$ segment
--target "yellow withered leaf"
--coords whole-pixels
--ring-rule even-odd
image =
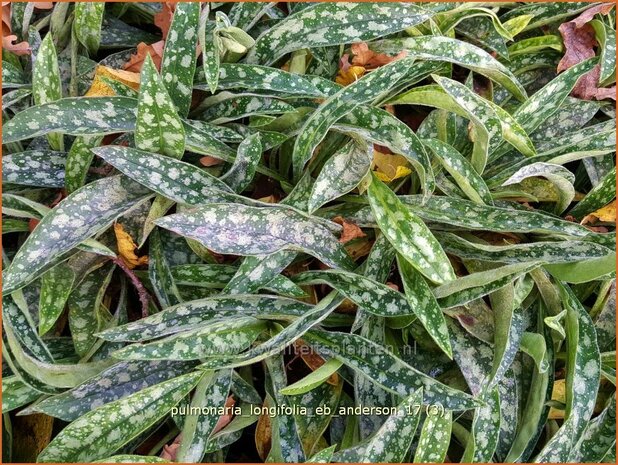
[[[140,80],[140,73],[114,69],[109,67],[99,65],[96,70],[92,85],[85,95],[87,97],[113,96],[116,95],[115,91],[101,78],[105,77],[111,79],[126,85],[135,90],[139,90]]]
[[[365,74],[366,70],[363,66],[350,66],[345,69],[340,69],[336,78],[337,83],[345,86],[351,84],[357,80]]]
[[[135,268],[135,267],[148,264],[148,256],[138,257],[135,252],[137,245],[131,236],[124,229],[120,223],[114,223],[114,232],[116,237],[118,250],[120,256],[124,263],[131,269]]]
[[[566,379],[559,379],[554,382],[551,399],[562,403],[566,402]],[[549,414],[549,419],[563,419],[564,417],[565,411],[551,407]]]
[[[616,200],[605,206],[590,214],[583,218],[581,224],[594,223],[598,221],[604,222],[615,223],[616,221]]]
[[[373,163],[376,169],[375,174],[382,182],[389,182],[406,176],[411,173],[410,164],[404,156],[400,155],[383,153],[376,150],[374,150],[374,154]]]

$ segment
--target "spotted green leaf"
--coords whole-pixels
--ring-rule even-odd
[[[84,240],[105,229],[119,216],[142,200],[148,197],[148,192],[138,185],[121,176],[113,176],[93,182],[76,191],[65,199],[42,219],[35,230],[30,234],[15,256],[11,264],[3,273],[3,293],[8,294],[20,288],[35,279],[52,266],[67,252]],[[84,202],[88,202],[89,209],[79,208]]]
[[[180,376],[145,389],[122,399],[115,401],[86,414],[66,427],[38,456],[38,462],[66,462],[91,461],[107,457],[154,424],[171,410],[199,381],[203,374],[194,372]],[[89,448],[82,447],[82,441],[88,437]]]
[[[32,71],[32,92],[35,104],[40,105],[56,101],[62,98],[61,80],[56,51],[51,34],[47,34],[41,43],[38,52]],[[64,146],[62,134],[52,133],[47,137],[51,147],[55,150],[63,150]]]
[[[480,74],[484,75],[508,89],[518,100],[525,101],[527,96],[525,90],[511,71],[482,49],[464,41],[442,36],[435,35],[431,36],[413,37],[380,41],[375,43],[375,49],[379,51],[395,53],[403,49],[407,50],[408,55],[419,59],[444,61],[460,65]]]
[[[102,135],[135,130],[135,123],[136,103],[135,99],[124,97],[99,97],[95,98],[66,98],[50,103],[30,107],[16,115],[3,125],[3,143],[13,142],[36,137],[55,131],[72,135]]]
[[[569,214],[577,218],[581,218],[587,214],[591,213],[613,201],[616,196],[616,185],[615,181],[616,177],[616,171],[615,166],[601,181],[599,184],[592,188],[590,192],[573,208],[569,212]]]
[[[73,192],[81,187],[85,184],[88,171],[94,155],[91,149],[99,145],[102,139],[101,137],[77,136],[73,142],[66,158],[65,182],[65,187],[69,193]]]
[[[446,410],[442,413],[438,412],[428,414],[423,424],[418,444],[415,453],[413,463],[443,463],[451,440],[452,414],[451,410]]]
[[[446,308],[462,305],[503,287],[525,273],[529,272],[541,264],[538,262],[526,262],[503,266],[489,270],[477,272],[460,278],[454,281],[446,283],[434,289],[433,292],[441,307]]]
[[[309,211],[312,212],[324,204],[341,196],[349,192],[358,186],[370,168],[373,156],[373,148],[366,144],[353,141],[347,144],[330,158],[326,162],[312,187],[311,196],[309,200]]]
[[[248,63],[259,63],[269,65],[287,53],[307,47],[319,47],[364,41],[387,35],[421,23],[432,17],[434,13],[415,4],[403,3],[364,4],[346,2],[337,5],[327,3],[311,5],[304,9],[290,15],[273,27],[266,31],[257,38],[255,46],[250,52],[247,58]]]
[[[65,168],[67,157],[63,152],[58,152],[43,150],[34,150],[11,154],[7,154],[2,157],[2,178],[3,182],[29,186],[58,188],[64,186]]]
[[[240,119],[245,117],[261,115],[276,115],[294,112],[294,107],[286,102],[274,98],[250,95],[231,95],[229,98],[215,104],[206,109],[200,116],[200,118],[214,124],[220,124]]]
[[[202,413],[185,416],[182,432],[182,437],[177,454],[177,461],[182,462],[195,463],[201,461],[206,451],[207,440],[212,434],[220,416],[215,414]],[[202,409],[206,407],[224,407],[230,389],[231,379],[231,370],[223,370],[203,377],[198,384],[195,392],[191,401],[190,407],[197,409]]]
[[[422,220],[405,208],[394,192],[374,175],[367,191],[371,209],[382,232],[387,238],[393,247],[415,268],[430,280],[437,283],[443,283],[454,279],[455,277],[452,267],[441,247]]]
[[[462,409],[474,408],[477,403],[472,397],[461,391],[447,386],[417,370],[390,352],[383,346],[356,335],[331,331],[311,330],[302,338],[331,357],[338,359],[361,375],[370,379],[387,390],[401,396],[406,396],[423,386],[423,403],[441,403],[445,408],[457,410]],[[373,355],[367,358],[368,353]]]
[[[223,90],[240,89],[248,89],[262,91],[270,91],[284,95],[292,95],[302,97],[323,97],[324,93],[308,79],[296,74],[270,67],[237,63],[220,63],[218,88]],[[205,78],[199,71],[195,77],[194,88],[206,90],[207,86],[204,82]]]
[[[161,64],[161,79],[180,117],[186,117],[191,103],[193,79],[195,73],[197,56],[195,52],[197,44],[199,18],[201,4],[197,2],[185,2],[177,4],[165,43],[165,47]],[[163,108],[162,112],[167,113],[169,109]],[[139,120],[139,106],[138,108],[138,122]],[[142,87],[145,82],[141,80]]]
[[[40,397],[43,394],[25,384],[20,380],[19,376],[12,375],[14,376],[3,376],[2,381],[2,412],[4,414],[30,403]]]
[[[492,205],[493,200],[488,188],[484,181],[468,160],[464,157],[453,147],[437,139],[424,139],[423,144],[430,148],[444,167],[455,180],[459,186],[469,199],[477,203],[482,203]]]
[[[418,389],[407,397],[398,405],[394,414],[390,416],[376,433],[366,441],[352,448],[338,452],[335,456],[336,461],[346,462],[369,463],[398,463],[403,461],[410,447],[420,419],[420,415],[423,399],[423,389]]]
[[[552,241],[547,241],[498,246],[473,242],[452,233],[436,233],[437,238],[446,252],[467,259],[472,259],[490,262],[513,263],[523,263],[533,261],[548,263],[569,263],[604,257],[611,254],[612,250],[604,246],[589,242],[574,240],[556,242]]]
[[[466,446],[462,460],[470,463],[487,462],[491,461],[497,445],[500,422],[500,397],[498,389],[494,388],[484,399],[487,405],[476,409],[474,419],[472,424],[470,437]]]
[[[301,171],[310,158],[317,145],[323,140],[331,126],[344,116],[360,105],[370,102],[375,99],[398,83],[405,76],[408,69],[412,63],[411,59],[405,58],[388,64],[364,76],[348,86],[343,88],[331,96],[308,118],[300,129],[300,133],[295,142],[293,156],[293,170],[296,177],[300,178]]]
[[[587,312],[578,300],[573,292],[568,286],[557,283],[558,290],[563,303],[567,310],[566,323],[567,356],[566,365],[566,401],[565,420],[561,427],[547,443],[535,458],[535,462],[564,462],[572,460],[570,455],[576,452],[575,446],[584,433],[588,421],[593,413],[596,395],[598,389],[600,374],[600,356],[593,324]]]
[[[95,409],[138,392],[143,389],[163,382],[190,371],[194,363],[188,362],[154,361],[124,361],[117,363],[81,384],[65,392],[45,399],[32,407],[34,411],[39,412],[68,421],[73,421]]]
[[[263,148],[259,132],[250,136],[241,142],[238,147],[238,151],[234,163],[221,179],[236,192],[240,193],[248,187],[256,173],[256,169],[261,160]]]
[[[306,252],[314,256],[328,265],[336,268],[351,269],[352,261],[332,233],[322,224],[310,217],[288,207],[279,206],[265,207],[253,207],[236,204],[205,204],[198,208],[185,213],[168,216],[156,221],[158,225],[184,236],[197,240],[213,251],[239,255],[261,255],[289,249]]]
[[[62,312],[71,292],[75,278],[75,274],[73,270],[64,264],[59,264],[48,271],[41,277],[41,286],[39,306],[39,334],[43,335],[51,329]]]
[[[73,27],[75,34],[80,43],[84,45],[90,54],[95,54],[99,47],[101,39],[101,30],[105,8],[105,2],[75,2],[74,21]]]
[[[449,335],[444,315],[433,294],[430,287],[418,271],[406,260],[398,255],[397,262],[406,297],[412,309],[430,335],[438,345],[448,356],[452,358],[452,351],[449,339]]]
[[[165,309],[158,313],[124,325],[108,329],[98,334],[99,337],[109,341],[122,341],[139,342],[192,329],[200,325],[213,321],[242,316],[271,319],[283,319],[301,316],[313,309],[310,304],[287,298],[263,295],[238,294],[233,296],[225,295],[211,297],[179,304]]]
[[[404,295],[385,285],[370,278],[353,273],[340,270],[324,270],[322,271],[308,271],[294,276],[294,281],[299,285],[326,284],[336,289],[362,309],[370,313],[385,317],[392,317],[413,314],[413,308],[419,302],[415,301],[410,302]]]
[[[144,62],[140,77],[140,91],[137,108],[137,121],[135,131],[135,141],[138,148],[143,150],[160,153],[175,158],[180,158],[184,152],[185,143],[183,126],[176,109],[174,102],[170,96],[149,55]]]

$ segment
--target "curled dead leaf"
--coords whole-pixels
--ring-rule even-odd
[[[148,264],[148,256],[138,257],[135,252],[137,245],[131,236],[124,229],[121,223],[114,223],[114,232],[116,237],[119,256],[129,269],[134,269],[135,267]]]
[[[342,233],[339,239],[339,242],[344,244],[358,238],[366,237],[366,235],[359,226],[352,222],[346,221],[342,216],[338,216],[334,218],[333,217],[333,221],[341,225],[343,229]]]
[[[205,157],[201,157],[199,161],[202,166],[209,167],[216,166],[224,163],[224,161],[220,159],[210,156],[203,156]]]
[[[389,182],[406,176],[411,173],[410,164],[404,156],[395,154],[389,154],[374,150],[374,154],[373,163],[376,169],[375,172],[376,176],[383,182]]]
[[[613,4],[601,4],[588,9],[575,19],[561,24],[558,28],[565,46],[565,54],[558,64],[557,71],[561,72],[587,59],[594,57],[596,53],[594,48],[598,45],[594,30],[588,22],[597,14],[607,14],[613,8]],[[593,69],[579,79],[572,92],[572,96],[587,100],[595,99],[600,100],[608,98],[616,99],[616,87],[606,88],[599,88],[600,67],[598,63]]]
[[[140,74],[124,70],[117,70],[109,67],[98,65],[95,74],[91,87],[84,96],[89,97],[112,96],[116,95],[115,91],[108,85],[105,82],[102,78],[105,77],[126,85],[135,90],[139,90],[140,80]]]
[[[142,42],[137,46],[137,52],[131,55],[130,59],[123,67],[125,71],[140,73],[144,60],[149,53],[157,70],[160,70],[163,53],[164,49],[165,41],[162,40],[149,45]]]
[[[164,40],[167,36],[172,22],[176,4],[175,2],[167,2],[162,4],[162,10],[158,13],[154,15],[154,24],[161,30]]]
[[[581,224],[584,225],[591,223],[593,224],[600,221],[600,222],[615,223],[616,221],[616,200],[607,205],[586,216],[582,219]]]

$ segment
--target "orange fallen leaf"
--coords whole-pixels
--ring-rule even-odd
[[[117,93],[101,78],[106,77],[119,82],[128,86],[135,90],[139,90],[140,80],[140,74],[123,70],[117,70],[109,67],[98,65],[95,74],[91,87],[84,96],[89,97],[113,96]]]
[[[381,53],[377,53],[369,49],[368,45],[363,42],[359,43],[351,44],[352,61],[352,65],[361,66],[368,70],[375,69],[396,60],[403,58],[407,55],[407,51],[403,50],[394,56]]]
[[[163,53],[164,49],[165,41],[162,40],[149,45],[143,42],[137,45],[137,53],[131,55],[130,59],[123,67],[125,71],[135,72],[139,73],[146,57],[149,53],[157,70],[160,70]]]
[[[366,71],[365,67],[359,66],[349,66],[340,68],[337,76],[336,81],[338,84],[346,86],[354,82],[364,75]]]
[[[616,219],[616,200],[607,205],[584,217],[581,222],[582,225],[585,225],[589,223],[595,223],[598,221],[604,222],[615,223]]]
[[[148,256],[138,257],[135,252],[137,246],[132,237],[124,229],[120,223],[114,223],[114,232],[116,237],[118,250],[121,259],[126,264],[128,268],[132,269],[139,266],[148,264]]]
[[[163,3],[162,10],[158,13],[154,15],[154,24],[161,30],[164,40],[167,36],[172,22],[175,9],[175,2],[167,2]]]
[[[357,238],[365,237],[367,235],[357,225],[351,222],[346,221],[343,217],[339,216],[333,218],[333,221],[341,225],[343,229],[342,233],[339,239],[340,243],[344,244]]]
[[[2,43],[2,47],[3,49],[14,53],[19,56],[31,54],[31,49],[29,44],[26,40],[18,43],[14,43],[17,39],[17,35],[9,35],[7,36],[3,36]]]
[[[219,159],[211,156],[204,156],[199,159],[201,165],[207,167],[216,166],[224,163],[224,160]]]

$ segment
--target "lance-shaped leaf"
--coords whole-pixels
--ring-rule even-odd
[[[11,264],[3,273],[3,292],[8,294],[24,286],[39,276],[64,254],[84,240],[105,229],[119,216],[149,195],[144,188],[122,176],[113,176],[90,183],[67,197],[43,218],[18,251]]]
[[[38,359],[45,362],[53,363],[54,359],[44,341],[40,338],[35,329],[35,325],[29,313],[25,299],[17,294],[12,297],[7,295],[3,297],[2,304],[3,327],[10,328],[11,332],[16,335],[22,346],[27,347],[28,352],[33,355]]]
[[[600,356],[593,323],[590,317],[573,292],[568,286],[557,283],[558,290],[563,303],[567,308],[566,335],[567,348],[566,375],[566,401],[565,420],[561,427],[545,445],[535,459],[536,462],[563,462],[570,461],[576,445],[584,433],[587,425],[593,413],[595,401],[599,385],[600,373]]]
[[[559,199],[556,203],[555,210],[557,214],[561,213],[569,206],[575,195],[575,188],[572,186],[575,181],[575,175],[566,168],[554,164],[538,162],[525,166],[520,169],[502,184],[504,186],[520,183],[524,180],[531,177],[542,177],[548,179],[555,187],[559,195]]]
[[[248,63],[270,64],[289,52],[308,47],[319,47],[365,41],[390,34],[421,23],[432,17],[434,13],[415,4],[405,3],[363,4],[346,2],[337,5],[326,3],[312,5],[291,15],[258,37],[255,46],[250,52],[247,58]]]
[[[112,456],[99,460],[92,461],[91,463],[169,463],[168,460],[163,459],[159,457],[153,456],[147,456],[127,454],[121,454]]]
[[[293,106],[281,100],[269,97],[265,97],[252,95],[234,95],[209,107],[200,116],[200,118],[213,124],[220,124],[240,119],[248,116],[267,115],[275,115],[287,113],[293,113],[295,110]]]
[[[343,247],[325,226],[311,217],[285,206],[253,207],[236,204],[207,204],[189,212],[168,216],[156,221],[159,226],[173,231],[183,236],[197,240],[210,249],[219,253],[242,255],[261,255],[289,249],[309,253],[329,266],[336,268],[351,269],[354,264]]]
[[[247,89],[253,91],[272,91],[278,94],[303,97],[325,97],[324,93],[308,79],[302,76],[275,68],[263,66],[234,63],[221,63],[219,70],[218,88],[223,90],[238,89]],[[194,88],[205,90],[210,89],[205,82],[206,79],[199,70],[195,77]]]
[[[224,293],[233,294],[238,294],[255,292],[267,284],[293,261],[296,256],[296,252],[283,250],[266,256],[249,256],[244,258],[237,271],[224,289]]]
[[[449,339],[449,335],[444,315],[433,294],[429,286],[419,272],[406,260],[398,256],[397,262],[407,300],[415,313],[429,334],[443,351],[452,359],[452,351]]]
[[[423,388],[423,403],[440,403],[446,408],[456,410],[463,410],[476,407],[478,402],[468,394],[445,385],[435,379],[425,375],[394,355],[382,345],[375,343],[357,335],[330,331],[311,330],[302,338],[321,352],[338,359],[361,375],[370,379],[387,390],[401,396],[409,395],[419,388]]]
[[[383,425],[372,437],[352,448],[340,451],[334,456],[334,460],[338,462],[377,463],[398,463],[403,462],[410,447],[420,419],[423,400],[423,389],[418,389],[403,400],[396,408],[395,413],[388,417]]]
[[[92,137],[86,136],[78,136],[74,140],[66,157],[66,167],[64,179],[65,189],[70,193],[80,188],[85,184],[89,169],[94,155],[90,148],[98,146],[101,142],[103,138],[96,136]]]
[[[102,372],[70,390],[45,399],[32,407],[34,411],[39,412],[68,421],[73,421],[93,410],[120,399],[139,392],[144,389],[184,374],[191,370],[195,363],[188,362],[149,361],[125,361],[119,362]]]
[[[35,104],[40,105],[56,101],[62,98],[61,80],[57,56],[51,33],[48,33],[41,43],[34,64],[32,72],[32,92]],[[49,134],[47,138],[53,150],[63,150],[63,138],[62,134]]]
[[[43,335],[51,329],[62,312],[71,292],[75,278],[75,274],[73,270],[64,264],[59,264],[45,273],[42,277],[39,306],[39,334]]]
[[[265,14],[275,5],[275,2],[261,3],[242,3],[234,3],[228,14],[231,25],[247,31],[251,29],[261,18]]]
[[[183,303],[165,309],[158,313],[124,325],[108,329],[97,335],[102,338],[109,341],[124,341],[139,342],[195,328],[200,325],[212,321],[241,316],[251,316],[257,318],[283,319],[301,316],[312,309],[311,305],[297,300],[281,297],[262,295],[239,294],[234,296],[222,295]]]
[[[371,208],[380,229],[394,248],[414,267],[431,281],[442,283],[453,280],[455,276],[451,265],[446,255],[435,238],[422,220],[412,213],[403,205],[394,192],[373,174],[367,193]]]
[[[82,45],[84,45],[91,54],[95,54],[99,47],[101,39],[101,29],[105,8],[105,2],[76,2],[75,5],[73,29],[77,38]]]
[[[149,428],[164,416],[188,394],[198,382],[203,373],[190,373],[150,387],[124,398],[108,404],[92,411],[81,417],[62,430],[40,454],[38,458],[39,462],[82,462],[100,459],[108,456]],[[88,441],[89,447],[83,447],[84,441]]]
[[[68,302],[69,312],[68,316],[71,333],[76,353],[81,356],[85,356],[96,343],[95,333],[103,328],[107,324],[106,311],[101,305],[105,293],[110,282],[114,268],[103,266],[89,274],[79,282],[69,297]]]
[[[570,210],[569,214],[577,218],[581,218],[587,214],[591,213],[608,204],[614,200],[616,196],[616,185],[615,181],[616,177],[616,168],[614,167],[602,180],[601,182],[591,189],[591,190],[575,207]]]
[[[221,179],[236,192],[240,193],[248,187],[256,173],[256,169],[261,160],[263,148],[259,133],[255,133],[250,136],[241,142],[238,147],[238,151],[233,165]]]
[[[373,153],[373,148],[367,144],[355,141],[351,141],[338,151],[330,158],[326,162],[312,187],[311,196],[309,200],[309,211],[311,212],[328,202],[337,198],[351,191],[359,184],[370,169]]]
[[[7,413],[32,402],[40,397],[42,393],[34,389],[22,382],[19,376],[12,375],[14,376],[3,376],[2,381],[2,412]]]
[[[213,201],[230,202],[243,201],[242,197],[236,196],[224,182],[194,165],[162,155],[121,146],[106,146],[93,149],[93,152],[122,172],[144,186],[167,198],[180,203],[191,205],[199,205],[205,202]]]
[[[386,146],[394,153],[403,155],[414,167],[421,181],[424,195],[428,197],[434,190],[433,172],[429,158],[422,144],[414,132],[403,122],[386,111],[376,107],[360,106],[335,123],[332,129],[355,133],[377,144]]]
[[[616,406],[616,398],[615,393],[611,397],[610,401],[600,414],[589,423],[571,455],[571,460],[578,461],[582,463],[597,462],[601,462],[609,451],[615,446],[616,426],[615,418]]]
[[[3,143],[13,142],[25,139],[41,136],[55,131],[72,135],[101,135],[135,130],[136,99],[124,97],[98,97],[96,98],[66,98],[50,103],[30,107],[16,115],[3,125]]]
[[[193,82],[196,66],[196,50],[201,3],[197,2],[184,2],[176,5],[173,18],[165,43],[165,47],[161,64],[161,78],[170,97],[180,116],[187,117],[191,101]]]
[[[491,392],[486,395],[484,399],[487,405],[482,407],[477,408],[475,413],[470,436],[463,455],[462,460],[469,463],[483,462],[487,462],[491,461],[497,445],[500,426],[500,397],[498,389],[494,388]]]
[[[394,39],[375,42],[372,48],[378,51],[388,53],[397,53],[402,50],[406,50],[409,56],[427,60],[444,61],[460,65],[489,78],[508,89],[518,100],[524,101],[527,97],[525,90],[511,71],[482,49],[467,42],[447,37],[436,35],[431,36],[411,37],[403,39]]]
[[[331,96],[308,118],[300,129],[300,133],[295,142],[293,156],[293,167],[294,175],[299,179],[303,168],[312,155],[313,151],[324,138],[332,125],[345,115],[360,105],[370,102],[375,99],[398,83],[406,74],[413,60],[404,58],[382,67],[370,73],[348,86],[343,88]]]
[[[421,196],[398,196],[402,203],[415,214],[428,221],[452,225],[465,228],[501,232],[542,233],[574,236],[579,237],[594,237],[588,229],[575,223],[569,222],[550,215],[534,211],[518,210],[495,206],[479,205],[467,200],[441,196],[432,196],[424,202]],[[366,207],[350,218],[360,225],[375,224],[375,219],[370,217],[370,209]]]
[[[209,324],[203,325],[196,329],[180,333],[164,339],[146,344],[133,344],[117,351],[113,354],[115,358],[126,360],[196,360],[210,355],[233,354],[241,351],[249,346],[266,327],[266,322],[250,317],[231,318],[226,321],[216,320]]]
[[[58,152],[43,150],[34,150],[11,154],[7,154],[2,157],[2,181],[6,183],[11,183],[30,186],[59,188],[64,186],[66,154],[62,152]]]
[[[434,289],[433,292],[441,307],[446,308],[465,304],[503,287],[520,276],[538,267],[540,262],[524,262],[505,266],[475,273],[459,278],[456,280],[442,285]]]
[[[175,305],[182,301],[178,289],[174,280],[166,257],[164,253],[163,244],[159,230],[155,229],[150,236],[149,247],[148,276],[153,286],[155,295],[163,308]]]
[[[364,310],[370,313],[385,317],[392,317],[413,314],[413,309],[415,302],[409,302],[403,294],[379,282],[367,277],[350,272],[338,270],[325,270],[321,271],[308,271],[294,276],[294,281],[299,285],[326,284],[336,289]]]
[[[184,152],[185,143],[183,126],[173,102],[149,55],[143,63],[140,79],[140,90],[137,108],[137,119],[135,131],[135,142],[137,147],[143,150],[160,153],[175,158],[180,158]]]
[[[614,28],[608,26],[602,21],[598,20],[594,20],[589,23],[595,31],[597,40],[599,43],[601,51],[600,58],[600,70],[599,83],[601,86],[605,86],[615,82],[616,76],[616,33]]]
[[[279,391],[285,395],[297,395],[304,394],[312,390],[321,385],[332,377],[342,365],[342,362],[336,359],[329,359],[329,360],[305,377],[295,383],[289,385]]]
[[[436,412],[428,414],[423,424],[418,444],[415,453],[413,463],[443,463],[450,443],[452,424],[452,413],[449,409],[442,413]]]
[[[439,232],[435,235],[447,253],[463,258],[491,262],[510,263],[514,264],[535,261],[546,263],[565,263],[582,261],[588,259],[605,257],[613,252],[607,247],[590,242],[573,240],[556,242],[549,241],[499,246],[485,244],[469,241],[452,233]]]
[[[469,199],[477,203],[482,203],[492,205],[493,200],[488,188],[484,181],[469,161],[464,157],[452,146],[437,139],[424,139],[423,144],[430,148],[438,158],[442,165],[456,181],[459,186]]]
[[[185,416],[182,432],[182,437],[177,454],[177,462],[199,463],[206,452],[207,440],[212,433],[220,418],[219,414],[208,413],[208,408],[224,406],[230,389],[232,370],[223,370],[215,373],[210,376],[206,375],[199,381],[192,399],[190,407],[207,413],[192,414]]]

